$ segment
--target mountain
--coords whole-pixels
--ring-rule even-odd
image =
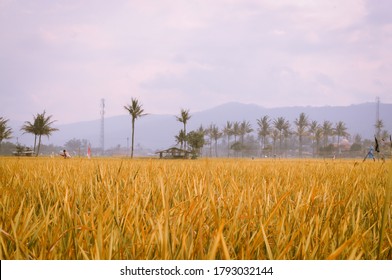
[[[221,128],[229,121],[249,121],[256,132],[258,119],[267,114],[272,119],[279,117],[287,118],[294,130],[294,121],[303,111],[310,119],[321,123],[326,119],[334,124],[339,121],[344,121],[351,135],[359,134],[366,139],[370,139],[374,136],[376,117],[376,103],[368,103],[346,106],[328,106],[318,107],[304,106],[273,108],[266,108],[253,104],[246,104],[231,102],[206,110],[198,112],[189,112],[192,116],[187,125],[187,132],[196,129],[202,125],[206,128],[213,123]],[[175,145],[175,137],[183,126],[176,119],[174,115],[163,115],[151,114],[136,120],[135,145],[154,150],[166,148]],[[41,138],[44,144],[64,145],[64,143],[73,138],[80,139],[88,139],[93,147],[100,147],[100,131],[101,121],[98,119],[93,121],[81,122],[57,126],[60,129],[51,136]],[[104,123],[105,131],[105,148],[112,148],[119,145],[123,147],[130,146],[131,120],[129,114],[106,118]],[[385,129],[392,133],[392,104],[380,104],[379,111],[380,119],[384,121]],[[22,143],[31,146],[33,142],[33,137],[24,135],[18,140]],[[22,124],[10,123],[14,131],[19,131]]]

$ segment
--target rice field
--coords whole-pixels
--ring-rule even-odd
[[[123,259],[144,260],[194,260],[217,259],[251,260],[258,259],[285,260],[366,259],[392,259],[392,240],[391,203],[386,191],[392,189],[391,162],[351,160],[334,160],[210,159],[186,160],[134,159],[114,159],[10,158],[0,158],[0,259],[93,260]]]

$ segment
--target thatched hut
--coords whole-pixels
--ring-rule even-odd
[[[157,151],[156,154],[159,154],[159,158],[170,159],[184,159],[189,158],[189,157],[191,153],[190,151],[184,150],[176,147],[172,147],[165,150]]]

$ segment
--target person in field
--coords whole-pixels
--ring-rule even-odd
[[[64,149],[62,153],[60,153],[61,156],[66,159],[67,158],[71,158],[70,154],[65,150]]]
[[[367,154],[363,160],[364,162],[367,158],[372,159],[374,160],[372,161],[375,161],[374,152],[374,148],[375,147],[371,146],[370,145],[369,150]]]

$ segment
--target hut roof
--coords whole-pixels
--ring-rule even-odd
[[[164,150],[158,151],[157,150],[156,154],[161,153],[166,153],[177,152],[190,153],[190,151],[182,149],[176,147],[172,147]]]

